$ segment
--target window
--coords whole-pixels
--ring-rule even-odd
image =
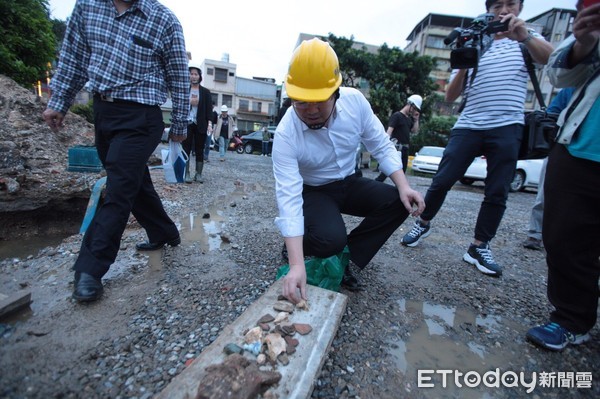
[[[230,95],[223,94],[222,96],[223,102],[222,100],[222,104],[227,106],[228,108],[232,108],[232,96]]]
[[[533,100],[534,96],[534,92],[528,89],[526,97],[526,101],[527,103],[531,103]]]
[[[249,111],[249,101],[244,99],[240,99],[239,102],[239,110],[242,111]]]
[[[207,75],[214,75],[214,68],[207,68]]]
[[[219,103],[218,98],[219,97],[218,93],[211,93],[212,104],[215,106]]]
[[[273,103],[269,103],[268,106],[268,115],[275,115],[275,110],[274,105]]]
[[[216,81],[223,82],[227,82],[227,77],[228,73],[227,69],[219,68],[215,68],[215,76],[214,80]]]
[[[447,48],[447,47],[443,42],[444,38],[440,36],[428,36],[426,42],[426,47],[441,49]]]
[[[252,104],[252,111],[255,112],[261,112],[262,106],[262,102],[257,101],[253,101]]]

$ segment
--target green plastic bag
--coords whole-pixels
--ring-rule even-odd
[[[348,246],[340,253],[327,258],[319,258],[315,257],[305,260],[305,265],[307,277],[307,283],[322,288],[338,292],[345,269],[348,265],[350,256]],[[279,268],[276,277],[278,279],[286,275],[289,271],[289,264],[285,264]]]

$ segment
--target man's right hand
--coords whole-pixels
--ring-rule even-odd
[[[306,270],[304,264],[298,265],[290,265],[290,269],[286,276],[283,279],[283,295],[296,305],[301,299],[307,300],[306,291]],[[299,290],[300,295],[297,294]]]
[[[47,108],[42,115],[43,119],[53,132],[57,132],[64,127],[64,114],[49,108]]]

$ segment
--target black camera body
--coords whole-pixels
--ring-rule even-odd
[[[491,44],[492,34],[507,31],[509,20],[502,23],[499,21],[493,21],[495,15],[489,13],[480,15],[472,21],[469,27],[465,28],[455,28],[444,40],[444,44],[449,45],[453,45],[454,47],[450,55],[450,61],[452,69],[462,69],[473,68],[477,66],[480,57]]]

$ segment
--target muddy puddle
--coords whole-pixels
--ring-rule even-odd
[[[390,340],[390,352],[396,367],[411,379],[421,380],[419,391],[429,398],[448,397],[475,398],[493,398],[484,386],[474,386],[464,390],[463,376],[468,373],[481,376],[488,372],[503,368],[514,359],[514,351],[519,349],[490,345],[483,345],[477,342],[483,336],[501,335],[507,329],[517,328],[514,322],[495,316],[481,315],[467,309],[425,302],[400,300],[398,304],[401,311],[420,320],[417,328],[404,340]],[[460,383],[463,387],[457,387],[456,377]]]

